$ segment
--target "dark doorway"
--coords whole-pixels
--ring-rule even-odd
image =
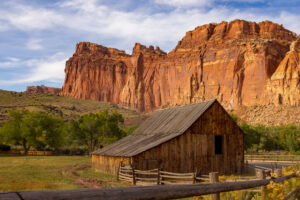
[[[215,138],[215,154],[217,155],[221,155],[223,152],[223,136],[219,135],[216,135]]]

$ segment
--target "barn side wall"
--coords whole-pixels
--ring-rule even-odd
[[[242,171],[244,159],[244,136],[241,130],[221,106],[218,102],[216,102],[190,127],[184,134],[145,152],[138,155],[133,158],[135,168],[145,170],[160,167],[167,171],[184,173],[185,172],[195,172],[196,170],[201,170],[202,175],[213,171],[226,174],[239,173]],[[215,141],[215,135],[223,135],[223,155],[215,155]]]
[[[92,165],[95,170],[101,172],[109,174],[114,174],[116,175],[118,171],[119,165],[119,164],[122,160],[124,164],[129,164],[129,162],[130,158],[126,157],[111,157],[107,156],[95,155],[93,153],[92,158]]]

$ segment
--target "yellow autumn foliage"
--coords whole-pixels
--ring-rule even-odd
[[[297,177],[287,180],[282,183],[276,183],[272,181],[271,182],[266,188],[266,195],[265,200],[284,200],[284,197],[291,191],[299,187],[300,187],[300,175],[298,172]],[[260,187],[256,188],[253,188],[245,190],[227,192],[225,193],[221,193],[221,200],[262,200],[262,199],[260,191]],[[222,175],[224,176],[219,176],[219,181],[222,182],[237,181],[241,181],[241,177],[232,175],[230,176],[226,176]],[[294,166],[284,167],[282,170],[282,175],[284,176],[295,172],[299,169],[299,165]],[[210,200],[210,195],[204,195],[206,196],[194,197],[193,196],[193,200]],[[290,198],[290,200],[294,200],[299,199],[299,196],[295,197]],[[275,173],[270,176],[276,177]]]

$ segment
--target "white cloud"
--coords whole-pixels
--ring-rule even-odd
[[[64,70],[66,59],[67,58],[64,58],[59,60],[42,61],[34,68],[32,68],[32,70],[28,77],[27,77],[17,81],[20,83],[20,82],[23,83],[30,82],[45,81],[56,82],[61,83],[64,79],[65,73],[64,75]]]
[[[5,24],[1,24],[1,20],[0,22],[0,32],[2,32],[7,30],[10,28]]]
[[[13,57],[7,57],[5,60],[5,61],[0,62],[0,69],[16,68],[17,68],[18,64],[19,66],[19,61],[21,61],[17,58]]]
[[[31,83],[41,81],[46,81],[50,82],[59,83],[63,82],[65,76],[64,71],[65,63],[67,59],[67,57],[65,53],[59,53],[52,56],[51,56],[47,59],[39,59],[41,60],[34,59],[22,61],[21,62],[18,58],[15,63],[15,64],[19,65],[15,67],[25,67],[28,69],[26,73],[19,76],[12,80],[6,80],[5,83],[9,85],[16,84],[27,83]]]
[[[92,11],[96,11],[95,9],[97,8],[99,1],[95,0],[66,0],[58,4],[59,6],[63,8],[69,8],[78,9],[89,12]]]
[[[7,57],[6,59],[12,62],[17,62],[21,60],[19,58],[11,57]]]
[[[43,41],[40,39],[31,39],[26,43],[26,47],[30,50],[40,50],[44,48],[40,43]]]
[[[62,20],[63,22],[63,16],[54,10],[47,9],[43,8],[29,6],[12,2],[10,2],[6,4],[8,5],[10,9],[0,9],[0,20],[5,21],[11,26],[24,31],[33,29],[38,30],[52,28],[56,25],[61,23]]]
[[[249,3],[254,3],[261,2],[265,2],[265,0],[222,0],[220,1],[227,2],[234,2]]]
[[[275,17],[273,20],[278,23],[281,24],[282,24],[287,28],[293,31],[298,34],[300,34],[300,13],[296,15],[291,13],[285,12],[280,12],[282,13],[278,16],[280,17]]]
[[[229,8],[225,6],[222,7],[214,6],[210,9],[193,8],[185,9],[178,8],[168,12],[153,13],[140,9],[131,11],[117,10],[111,7],[101,4],[101,1],[93,0],[66,0],[56,4],[56,9],[49,9],[37,7],[20,5],[14,5],[13,12],[7,11],[6,15],[1,14],[4,11],[0,9],[0,18],[5,18],[9,21],[11,25],[27,32],[43,29],[51,30],[60,28],[60,30],[68,31],[72,35],[78,35],[89,34],[98,37],[101,44],[101,38],[110,38],[111,43],[120,44],[119,48],[126,49],[130,49],[135,41],[148,44],[161,45],[169,50],[175,46],[177,42],[183,36],[185,32],[195,28],[197,26],[208,23],[232,20],[237,18],[255,21],[259,21],[267,19],[280,23],[296,32],[300,33],[300,22],[299,20],[300,14],[284,13],[278,16],[269,16],[268,13],[255,13],[254,11]],[[199,5],[206,5],[215,1],[213,0],[206,1],[202,0],[155,0],[160,3],[181,7]],[[32,48],[37,50],[42,48],[37,40],[33,42]],[[262,1],[260,0],[234,0],[237,1]]]
[[[155,0],[155,3],[160,4],[162,4],[175,7],[183,7],[200,6],[209,6],[215,1],[213,0]]]

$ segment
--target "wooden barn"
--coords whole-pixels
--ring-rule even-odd
[[[157,110],[130,135],[120,140],[93,153],[92,157],[93,167],[98,171],[112,174],[116,174],[121,161],[126,164],[131,163],[135,169],[145,170],[157,168],[161,168],[166,171],[183,173],[199,171],[203,174],[207,174],[214,171],[226,174],[239,173],[242,171],[244,160],[244,136],[241,130],[217,100],[209,101],[161,110]]]

